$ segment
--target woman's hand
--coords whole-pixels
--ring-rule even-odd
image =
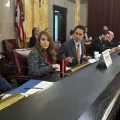
[[[58,64],[52,64],[52,67],[56,69],[60,69],[60,65]]]

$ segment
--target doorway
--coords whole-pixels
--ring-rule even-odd
[[[67,18],[67,8],[64,8],[59,6],[53,5],[53,38],[55,42],[61,42],[61,44],[65,42],[66,40],[66,32]]]

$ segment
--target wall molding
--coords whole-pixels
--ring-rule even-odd
[[[88,2],[88,0],[81,0],[81,4],[84,4]],[[76,3],[76,0],[66,0],[73,3]]]

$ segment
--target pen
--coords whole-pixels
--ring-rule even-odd
[[[44,88],[34,87],[32,88],[23,88],[26,89],[42,89]]]

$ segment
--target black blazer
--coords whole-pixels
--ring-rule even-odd
[[[67,63],[69,64],[67,65],[72,67],[77,65],[78,64],[77,55],[75,44],[73,39],[72,39],[70,40],[69,40],[62,44],[62,47],[61,45],[60,51],[57,57],[57,62],[60,63],[61,57],[64,55],[66,58],[69,57],[69,56],[74,58],[72,63]],[[81,58],[81,62],[82,64],[82,59],[84,55],[84,40],[81,40],[81,47],[82,51]]]
[[[106,48],[107,49],[111,49],[113,46],[112,45],[108,40],[104,40],[103,42]]]
[[[29,47],[34,47],[36,45],[37,41],[36,37],[34,36],[32,36],[29,41]]]
[[[108,39],[107,41],[107,45],[111,47],[118,47],[119,44],[113,43],[111,40],[111,43]]]
[[[101,53],[105,50],[107,49],[104,44],[103,40],[100,40],[99,36],[98,38],[95,38],[92,43],[92,50],[94,54],[94,51],[99,51],[97,52]]]

